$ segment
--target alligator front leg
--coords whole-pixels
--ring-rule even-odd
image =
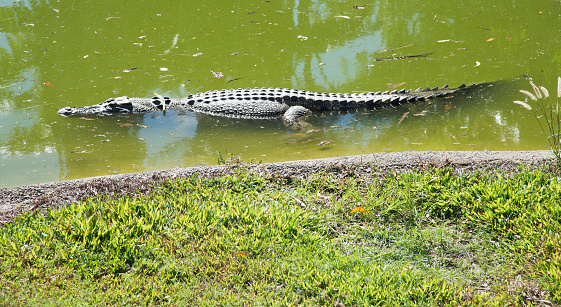
[[[312,113],[310,110],[302,106],[291,106],[283,115],[283,120],[289,124],[294,124],[304,119]]]

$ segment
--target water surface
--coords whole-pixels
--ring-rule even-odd
[[[346,1],[180,1],[136,1],[133,8],[128,3],[102,0],[75,2],[0,0],[0,187],[5,187],[102,175],[198,165],[216,164],[220,153],[269,162],[394,151],[427,150],[523,150],[546,149],[548,144],[532,112],[511,103],[526,98],[516,90],[530,89],[527,78],[554,91],[561,64],[561,2],[548,0],[518,1],[375,1],[368,5]],[[286,87],[313,91],[356,92],[449,85],[457,86],[463,83],[483,85],[451,98],[368,112],[314,114],[303,128],[288,127],[280,120],[240,120],[185,113],[152,114],[108,117],[66,118],[55,114],[60,107],[92,105],[119,96],[152,97],[154,93],[174,97],[210,90],[253,87]],[[221,72],[225,77],[217,79],[212,72]]]

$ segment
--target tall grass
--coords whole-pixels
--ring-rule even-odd
[[[533,110],[535,116],[543,132],[548,135],[547,139],[550,145],[552,151],[559,163],[561,163],[561,118],[559,112],[559,101],[561,97],[561,77],[558,77],[557,93],[557,97],[550,97],[548,90],[542,86],[536,86],[531,80],[530,83],[531,87],[532,85],[533,93],[524,89],[519,91],[524,94],[537,105],[537,109],[534,110],[528,103],[521,101],[512,101],[515,103],[529,110]]]

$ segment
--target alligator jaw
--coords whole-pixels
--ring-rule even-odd
[[[152,102],[148,99],[129,98],[125,96],[121,96],[123,97],[111,98],[99,104],[85,107],[65,107],[58,110],[57,114],[64,116],[74,116],[79,115],[83,116],[92,115],[108,115],[116,113],[126,114],[127,113],[147,113],[162,108]]]

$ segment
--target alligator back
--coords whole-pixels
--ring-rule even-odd
[[[243,108],[243,105],[257,107],[262,104],[273,106],[277,103],[287,107],[296,106],[302,106],[312,111],[384,107],[405,102],[420,101],[452,93],[467,87],[463,84],[457,88],[449,88],[447,85],[441,88],[400,91],[351,94],[313,92],[283,88],[260,88],[234,89],[218,91],[212,91],[191,95],[181,100],[185,107],[198,111],[215,113],[223,112],[219,106],[237,105],[233,109]],[[284,112],[287,108],[278,110]]]

